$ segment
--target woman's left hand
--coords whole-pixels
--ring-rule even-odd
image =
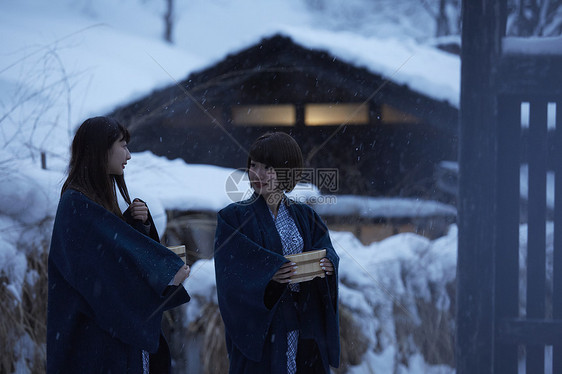
[[[174,286],[178,286],[189,277],[191,268],[187,265],[183,265],[178,271],[174,277],[173,282]]]
[[[128,209],[130,210],[132,218],[138,220],[142,221],[145,224],[148,218],[148,208],[146,204],[138,199],[134,199],[132,203],[129,207]]]
[[[325,257],[320,260],[320,265],[322,269],[325,273],[327,275],[333,275],[334,273],[334,267],[330,260],[327,258]]]

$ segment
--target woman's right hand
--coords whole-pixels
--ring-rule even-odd
[[[174,286],[178,286],[183,283],[184,280],[187,279],[190,273],[190,267],[187,265],[183,265],[178,271],[174,277],[173,282]]]
[[[130,210],[132,218],[138,220],[139,220],[144,223],[146,223],[148,218],[148,208],[146,204],[136,197],[131,204],[130,206],[129,204],[128,210]]]
[[[277,272],[273,275],[272,280],[277,282],[280,283],[290,283],[291,279],[290,279],[293,274],[295,273],[297,268],[296,263],[292,262],[288,262],[284,264],[283,264]]]

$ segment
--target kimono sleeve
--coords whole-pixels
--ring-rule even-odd
[[[121,219],[76,191],[67,190],[61,198],[54,225],[49,258],[50,266],[55,266],[64,279],[83,299],[87,307],[83,312],[95,321],[98,326],[123,342],[152,352],[156,351],[158,345],[162,312],[173,304],[178,304],[177,294],[173,303],[165,297],[164,293],[170,281],[183,264],[181,259],[162,245],[138,232]],[[183,289],[183,303],[190,299]]]
[[[282,255],[265,249],[240,231],[246,225],[252,225],[251,216],[237,213],[234,207],[227,207],[218,213],[217,220],[217,229],[215,239],[215,268],[219,306],[227,335],[231,338],[234,345],[248,358],[255,361],[261,360],[264,343],[275,311],[276,305],[271,309],[267,308],[264,302],[265,290],[272,277],[286,260]]]
[[[339,312],[338,295],[339,257],[333,247],[329,234],[329,230],[318,214],[311,209],[308,214],[310,219],[311,225],[312,245],[314,249],[326,249],[326,256],[332,263],[334,267],[334,274],[321,279],[318,278],[314,280],[320,292],[325,317],[324,324],[324,328],[328,349],[328,355],[330,364],[337,367],[339,364],[340,351],[339,338]]]

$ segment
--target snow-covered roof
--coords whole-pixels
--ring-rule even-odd
[[[437,100],[444,101],[458,108],[460,97],[460,57],[440,50],[434,47],[416,43],[411,40],[381,39],[343,32],[338,32],[326,30],[312,30],[308,28],[286,27],[279,32],[290,37],[297,43],[312,49],[323,49],[342,61],[357,67],[362,67],[391,81],[406,86],[415,91]]]
[[[503,52],[504,54],[515,55],[515,54],[522,55],[553,55],[562,56],[562,36],[556,37],[507,37],[503,39],[502,44]]]
[[[456,207],[433,201],[409,198],[394,198],[344,195],[338,195],[329,200],[327,196],[322,197],[325,203],[314,205],[314,209],[322,216],[353,216],[363,218],[410,218],[433,217],[439,216],[448,217],[456,217]]]

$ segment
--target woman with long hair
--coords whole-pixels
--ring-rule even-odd
[[[229,357],[229,373],[234,374],[251,373],[275,374],[316,373],[328,374],[331,366],[337,367],[339,363],[338,283],[337,276],[339,258],[332,245],[327,227],[313,209],[303,203],[291,200],[286,194],[294,189],[303,163],[300,147],[292,137],[282,132],[273,132],[259,137],[250,148],[247,163],[247,170],[254,193],[250,199],[230,204],[218,213],[215,241],[215,268],[219,308],[225,325],[226,345]],[[284,256],[325,249],[326,256],[318,260],[319,277],[300,283],[293,283],[297,263],[290,261]]]
[[[170,373],[170,352],[161,330],[162,312],[189,301],[189,296],[182,285],[190,270],[177,255],[159,243],[159,237],[146,204],[139,199],[131,201],[124,179],[124,169],[131,156],[127,147],[130,136],[126,128],[113,119],[106,117],[95,117],[84,121],[73,138],[68,176],[63,185],[52,234],[48,268],[47,373]],[[117,189],[129,207],[123,214],[120,209],[117,198]]]

